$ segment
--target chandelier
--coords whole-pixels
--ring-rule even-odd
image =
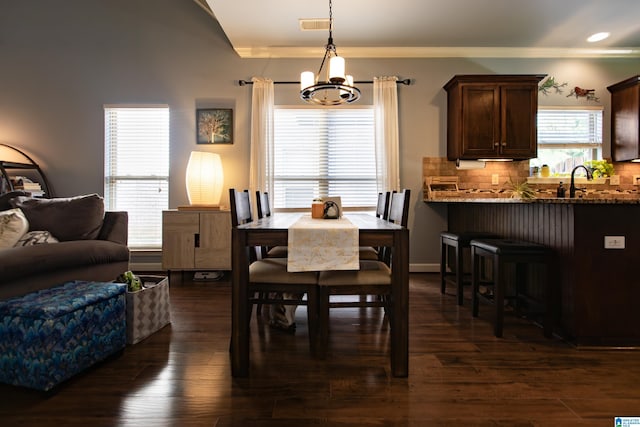
[[[306,102],[319,105],[337,105],[354,102],[359,99],[361,94],[359,89],[354,86],[353,76],[349,75],[345,75],[345,60],[337,54],[336,47],[333,42],[332,31],[333,20],[332,13],[332,1],[329,0],[329,35],[327,44],[325,48],[325,53],[317,75],[310,71],[302,71],[300,80],[301,86],[300,97]],[[326,70],[326,80],[322,80],[321,76],[327,59],[329,63]]]

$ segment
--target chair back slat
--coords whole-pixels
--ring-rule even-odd
[[[230,197],[230,205],[232,220],[232,226],[237,226],[241,224],[247,223],[252,221],[251,208],[251,204],[248,190],[240,191],[236,191],[234,188],[229,189]]]
[[[248,223],[252,221],[250,196],[248,190],[240,191],[236,191],[234,188],[229,189],[232,226],[235,227],[242,224]],[[258,259],[262,252],[262,247],[254,247],[249,253],[249,260],[252,262]]]
[[[401,192],[395,192],[391,193],[388,220],[390,222],[407,227],[408,221],[408,215],[410,199],[410,189],[405,189]],[[381,249],[381,254],[380,259],[388,265],[391,265],[392,260],[392,256],[390,248],[385,247]]]
[[[262,192],[258,190],[256,193],[256,202],[257,218],[260,219],[271,216],[271,212],[270,207],[268,193],[266,192]],[[269,248],[262,246],[256,249],[260,253],[261,259],[267,258]]]
[[[381,193],[381,191],[378,195],[378,200],[376,210],[376,217],[386,220],[388,219],[388,211],[390,199],[390,192]]]
[[[257,213],[258,219],[262,219],[262,218],[271,216],[271,212],[269,198],[268,193],[264,192],[256,191]]]
[[[391,197],[391,205],[389,209],[389,216],[388,221],[407,227],[408,221],[408,215],[410,199],[410,189],[405,189],[401,192],[397,193],[393,193]]]

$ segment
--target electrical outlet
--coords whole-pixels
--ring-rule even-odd
[[[607,249],[624,249],[625,247],[625,236],[604,236],[604,248]]]
[[[610,185],[620,185],[620,176],[618,175],[614,175],[610,177]]]
[[[492,185],[498,185],[499,183],[499,174],[493,174],[491,175]]]
[[[633,175],[633,180],[632,184],[635,185],[640,185],[640,175]]]

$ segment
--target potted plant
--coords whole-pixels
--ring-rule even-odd
[[[535,198],[536,194],[535,190],[525,181],[518,181],[514,182],[509,176],[509,180],[505,183],[511,192],[511,198],[531,199]]]
[[[605,158],[605,160],[595,160],[587,161],[583,164],[587,167],[591,169],[594,178],[604,178],[613,176],[615,173],[613,164],[608,162]]]

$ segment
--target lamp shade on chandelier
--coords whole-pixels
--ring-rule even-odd
[[[354,102],[359,99],[361,94],[359,89],[354,86],[353,77],[345,73],[345,60],[337,54],[336,46],[333,41],[332,32],[333,24],[332,5],[332,1],[329,0],[329,36],[324,55],[317,75],[310,71],[305,71],[301,73],[300,84],[301,82],[301,90],[300,95],[303,100],[310,103],[320,105],[337,105]],[[323,71],[327,62],[326,72],[326,76],[323,80]]]
[[[220,156],[216,153],[193,151],[190,156],[186,171],[186,185],[189,202],[191,206],[214,207],[219,207],[224,178],[222,164]]]

